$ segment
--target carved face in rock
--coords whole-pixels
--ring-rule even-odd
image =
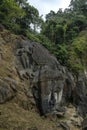
[[[63,90],[63,85],[64,85],[62,80],[49,80],[47,81],[42,81],[40,85],[41,89],[41,96],[42,110],[44,114],[52,111],[56,110],[58,105],[61,103]]]
[[[57,105],[60,104],[62,98],[63,84],[63,76],[61,68],[56,59],[54,56],[50,55],[48,51],[44,48],[38,44],[35,43],[35,44],[27,42],[25,42],[22,47],[18,49],[18,55],[17,56],[20,62],[18,62],[19,64],[18,71],[19,69],[20,71],[20,65],[22,69],[21,70],[23,70],[21,73],[22,76],[22,72],[24,76],[24,73],[29,72],[25,75],[27,75],[31,78],[33,86],[33,95],[35,99],[37,106],[41,111],[41,108],[43,113],[47,113],[53,111],[53,109],[56,109]],[[34,74],[33,75],[35,76],[31,77],[30,74],[30,69]],[[21,53],[20,55],[19,53],[20,51]]]

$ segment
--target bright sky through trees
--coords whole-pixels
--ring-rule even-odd
[[[39,11],[40,15],[44,14],[42,15],[44,15],[49,13],[51,9],[52,10],[56,12],[57,11],[58,11],[59,8],[62,8],[63,9],[68,7],[70,3],[70,0],[28,0],[30,4],[37,8]]]

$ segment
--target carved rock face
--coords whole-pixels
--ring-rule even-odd
[[[36,104],[38,108],[39,109],[41,114],[45,114],[54,111],[56,111],[62,102],[64,95],[63,93],[66,82],[66,79],[68,79],[71,85],[73,81],[73,79],[69,76],[71,76],[67,71],[67,75],[66,77],[66,72],[65,68],[60,65],[55,57],[50,54],[49,53],[46,49],[39,44],[27,41],[22,43],[19,42],[19,45],[20,46],[16,47],[16,54],[17,60],[16,67],[19,75],[21,79],[25,78],[31,82],[31,86],[33,95],[36,102]],[[71,97],[71,92],[70,95]],[[72,88],[72,85],[71,86]]]
[[[54,71],[49,68],[50,69],[44,68],[42,68],[40,75],[39,85],[40,89],[40,95],[41,93],[40,97],[41,99],[42,109],[43,113],[52,112],[52,111],[56,111],[58,105],[61,103],[62,99],[62,93],[63,95],[62,91],[63,93],[64,81],[65,81],[63,76],[61,75],[60,71],[56,70],[56,72],[54,69]]]

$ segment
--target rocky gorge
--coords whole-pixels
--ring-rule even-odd
[[[0,129],[3,130],[59,130],[86,130],[87,128],[87,122],[86,118],[87,110],[87,78],[85,74],[86,73],[79,73],[78,78],[74,75],[65,67],[60,65],[60,64],[57,60],[53,55],[49,53],[49,51],[40,44],[35,42],[30,41],[26,38],[23,36],[19,36],[12,34],[8,31],[4,29],[0,29]]]

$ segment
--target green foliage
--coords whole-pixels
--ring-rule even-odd
[[[38,10],[34,7],[29,4],[28,1],[29,0],[1,0],[0,3],[0,23],[2,24],[8,29],[16,33],[17,34],[21,34],[25,36],[29,39],[40,43],[47,48],[50,52],[54,54],[62,65],[65,65],[69,67],[76,75],[81,71],[83,71],[85,64],[87,52],[87,29],[86,31],[87,25],[87,0],[71,0],[69,8],[66,8],[64,11],[61,9],[58,10],[56,14],[52,9],[49,14],[46,15],[46,21],[43,22],[42,18],[39,14]],[[38,28],[42,30],[41,31],[40,33],[37,32]]]
[[[18,34],[22,34],[22,32],[25,36],[26,32],[23,32],[27,29],[29,32],[31,29],[31,24],[33,24],[34,28],[33,30],[36,31],[37,27],[40,26],[41,26],[42,20],[42,19],[39,15],[39,13],[37,9],[27,3],[27,0],[4,0],[0,1],[0,23],[1,23],[8,29]]]
[[[54,53],[58,60],[61,64],[67,66],[68,54],[68,49],[66,45],[64,44],[62,45],[58,45],[56,51]]]
[[[69,62],[70,68],[71,68],[73,72],[77,73],[81,71],[83,71],[85,65],[86,57],[87,53],[86,55],[87,49],[87,37],[86,33],[87,33],[86,31],[84,31],[80,33],[78,37],[74,40],[70,48],[69,55],[68,64]]]
[[[64,30],[62,25],[56,25],[55,30],[55,44],[62,44],[64,41]]]
[[[40,43],[40,41],[38,37],[34,34],[33,33],[28,31],[29,30],[25,30],[25,33],[26,37],[32,41],[34,41]]]
[[[65,44],[59,45],[54,46],[56,45],[50,41],[46,36],[40,34],[36,36],[39,38],[41,44],[46,48],[53,54],[55,55],[53,56],[56,56],[59,62],[64,65],[67,65],[68,55],[68,49],[66,45]]]
[[[44,35],[40,34],[37,34],[37,38],[41,41],[39,42],[52,53],[54,53],[55,47],[53,43]]]
[[[22,9],[18,7],[18,5],[13,1],[15,0],[2,0],[0,3],[0,21],[4,26],[5,24],[6,28],[10,29],[16,31],[14,30],[19,30],[20,28],[20,24],[19,26],[16,22],[16,19],[19,17],[23,17],[25,13],[24,13]]]
[[[48,49],[51,48],[51,52],[55,55],[61,64],[64,65],[68,66],[75,74],[80,73],[78,72],[83,71],[86,57],[87,45],[86,46],[87,42],[86,35],[87,31],[85,31],[87,26],[87,14],[86,16],[87,8],[87,0],[81,1],[83,0],[71,0],[70,7],[65,9],[63,12],[62,9],[59,9],[56,14],[54,11],[50,11],[50,13],[46,15],[46,22],[43,24],[41,33],[46,37],[49,39],[50,43],[46,45]],[[52,45],[49,45],[50,44]]]
[[[79,14],[83,14],[87,16],[87,0],[71,0],[70,7],[74,12]]]

